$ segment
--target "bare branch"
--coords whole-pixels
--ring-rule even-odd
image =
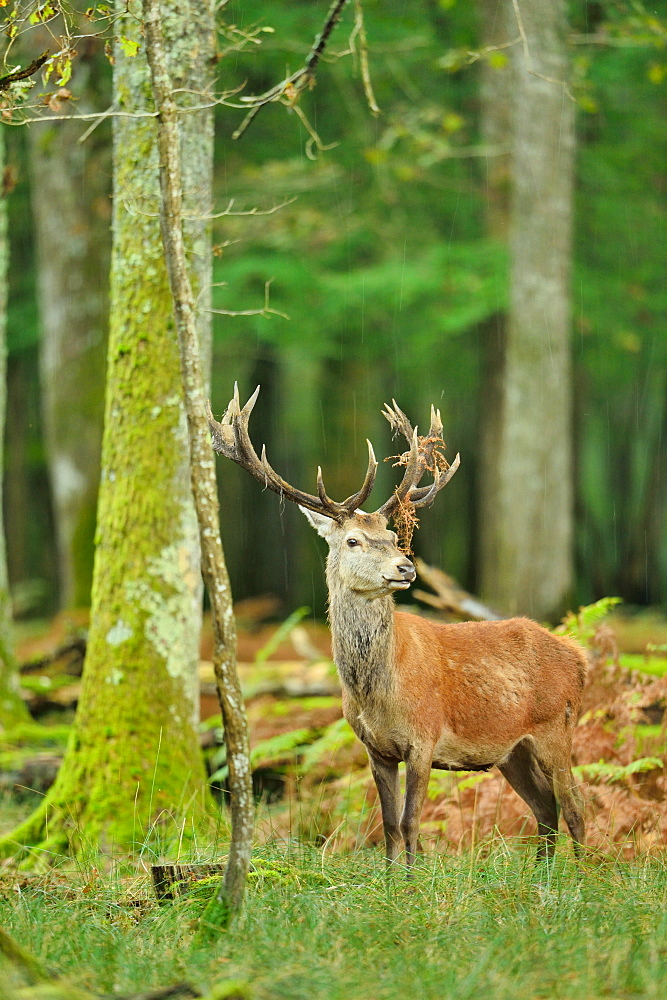
[[[239,310],[233,310],[213,309],[207,310],[213,314],[235,317],[246,316],[262,316],[268,318],[273,315],[275,315],[287,320],[291,319],[288,315],[270,307],[269,303],[270,295],[270,285],[274,279],[271,279],[265,283],[265,296],[264,305],[261,309]]]
[[[210,214],[198,213],[182,213],[181,218],[185,220],[210,221],[225,217],[242,217],[251,216],[258,217],[271,215],[297,200],[295,196],[279,204],[265,210],[255,207],[251,209],[236,212],[230,211],[235,199],[230,199],[227,209],[219,213]],[[157,218],[161,214],[157,211],[146,211],[141,209],[124,199],[123,204],[129,214],[150,218]]]
[[[501,51],[515,46],[522,41],[521,35],[510,41],[504,43],[486,46],[478,50],[467,50],[468,59],[467,64],[472,65],[493,52]]]
[[[268,216],[293,203],[297,200],[296,195],[276,205],[269,209],[262,210],[255,207],[249,210],[235,211],[231,210],[235,200],[231,198],[226,209],[219,213],[213,214],[209,216],[196,216],[199,218],[210,220],[210,221],[225,217],[262,216]]]
[[[25,68],[16,70],[0,78],[0,91],[7,90],[12,84],[29,78],[37,72],[42,67],[49,57],[48,49]]]

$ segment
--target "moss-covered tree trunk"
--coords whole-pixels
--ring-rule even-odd
[[[36,238],[39,313],[40,317],[40,374],[44,436],[55,520],[61,606],[86,606],[90,602],[95,524],[103,424],[108,301],[110,190],[110,165],[108,125],[97,128],[85,142],[78,142],[89,123],[47,120],[30,127],[32,180],[31,195]],[[77,98],[77,114],[91,112],[109,104],[109,94],[98,95],[102,44],[89,39],[76,63],[71,87]]]
[[[207,790],[197,735],[198,699],[197,663],[201,608],[200,554],[197,525],[190,488],[187,430],[181,385],[179,353],[160,235],[156,122],[150,117],[119,117],[114,120],[114,189],[111,306],[105,418],[89,643],[73,738],[55,783],[40,811],[10,838],[46,850],[81,850],[87,843],[124,854],[138,850],[146,841],[188,842],[206,820]],[[208,81],[213,52],[212,3],[166,3],[163,8],[171,72],[177,87],[202,92]],[[116,108],[127,113],[153,109],[140,22],[118,0],[116,32],[124,41],[115,51],[114,82]],[[209,111],[182,115],[180,125],[184,167],[185,212],[202,217],[209,211],[212,158],[212,122]],[[188,243],[196,292],[208,286],[207,223],[189,223]],[[133,41],[140,49],[130,56]],[[203,103],[193,93],[191,103]]]
[[[2,499],[2,485],[4,465],[4,434],[6,407],[6,339],[8,244],[6,194],[0,190],[0,733],[18,722],[27,720],[29,716],[18,690],[18,677],[13,649],[11,606],[8,583]],[[0,178],[3,174],[5,163],[5,138],[2,126],[0,126]]]
[[[481,588],[487,599],[508,611],[543,618],[560,611],[571,587],[573,532],[570,347],[570,277],[573,175],[574,108],[564,86],[568,76],[565,3],[561,0],[536,0],[518,5],[526,45],[514,46],[511,121],[512,163],[509,233],[510,271],[510,307],[496,364],[500,372],[491,446],[486,448],[481,525]],[[505,25],[514,16],[513,33],[519,34],[514,3],[503,0]]]

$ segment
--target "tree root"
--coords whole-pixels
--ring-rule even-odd
[[[70,841],[65,831],[59,828],[58,817],[60,810],[54,808],[45,798],[35,811],[22,823],[8,834],[0,838],[0,859],[12,859],[22,871],[46,872],[53,865],[54,860],[68,853]],[[49,819],[55,829],[49,834]]]

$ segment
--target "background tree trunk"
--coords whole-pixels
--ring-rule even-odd
[[[27,720],[29,715],[18,691],[18,677],[13,649],[11,604],[8,583],[2,498],[2,484],[4,465],[4,435],[7,393],[6,374],[6,337],[8,246],[6,192],[0,189],[0,732],[21,721]],[[0,125],[0,179],[3,178],[5,163],[5,132]]]
[[[159,193],[155,120],[122,116],[114,120],[114,193],[110,323],[105,418],[90,631],[81,695],[71,744],[44,806],[10,837],[12,841],[57,851],[92,843],[123,854],[134,852],[147,842],[186,844],[205,823],[208,792],[197,734],[199,641],[202,595],[198,530],[190,488],[188,439],[180,372],[179,352],[158,221]],[[164,28],[175,86],[201,92],[208,83],[214,44],[212,4],[165,3]],[[181,116],[180,133],[184,164],[185,212],[205,216],[211,204],[212,120],[210,111]],[[119,0],[117,34],[139,44],[139,54],[129,57],[118,44],[115,54],[114,93],[118,109],[134,112],[152,107],[141,25]],[[190,223],[187,250],[193,263],[195,294],[209,283],[208,223]]]
[[[537,0],[519,5],[528,47],[513,47],[512,154],[512,184],[509,231],[510,306],[494,374],[500,377],[492,421],[493,433],[483,453],[481,540],[481,591],[490,603],[512,613],[525,613],[538,618],[560,612],[567,597],[572,579],[573,490],[572,485],[570,340],[570,269],[573,177],[574,107],[564,89],[568,68],[565,45],[565,6],[562,0]]]
[[[40,367],[43,424],[55,520],[61,606],[89,605],[92,576],[94,535],[103,423],[108,300],[110,193],[110,158],[108,154],[108,126],[99,126],[85,142],[78,142],[89,123],[48,120],[30,127],[32,181],[31,194],[37,246],[39,311],[41,324]],[[99,110],[100,43],[92,39],[81,41],[84,51],[76,62],[72,86],[76,94],[78,114]]]

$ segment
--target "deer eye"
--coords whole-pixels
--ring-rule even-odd
[[[359,543],[357,539],[353,537],[352,537],[348,539],[347,538],[347,543],[348,547],[353,548],[359,545]]]

